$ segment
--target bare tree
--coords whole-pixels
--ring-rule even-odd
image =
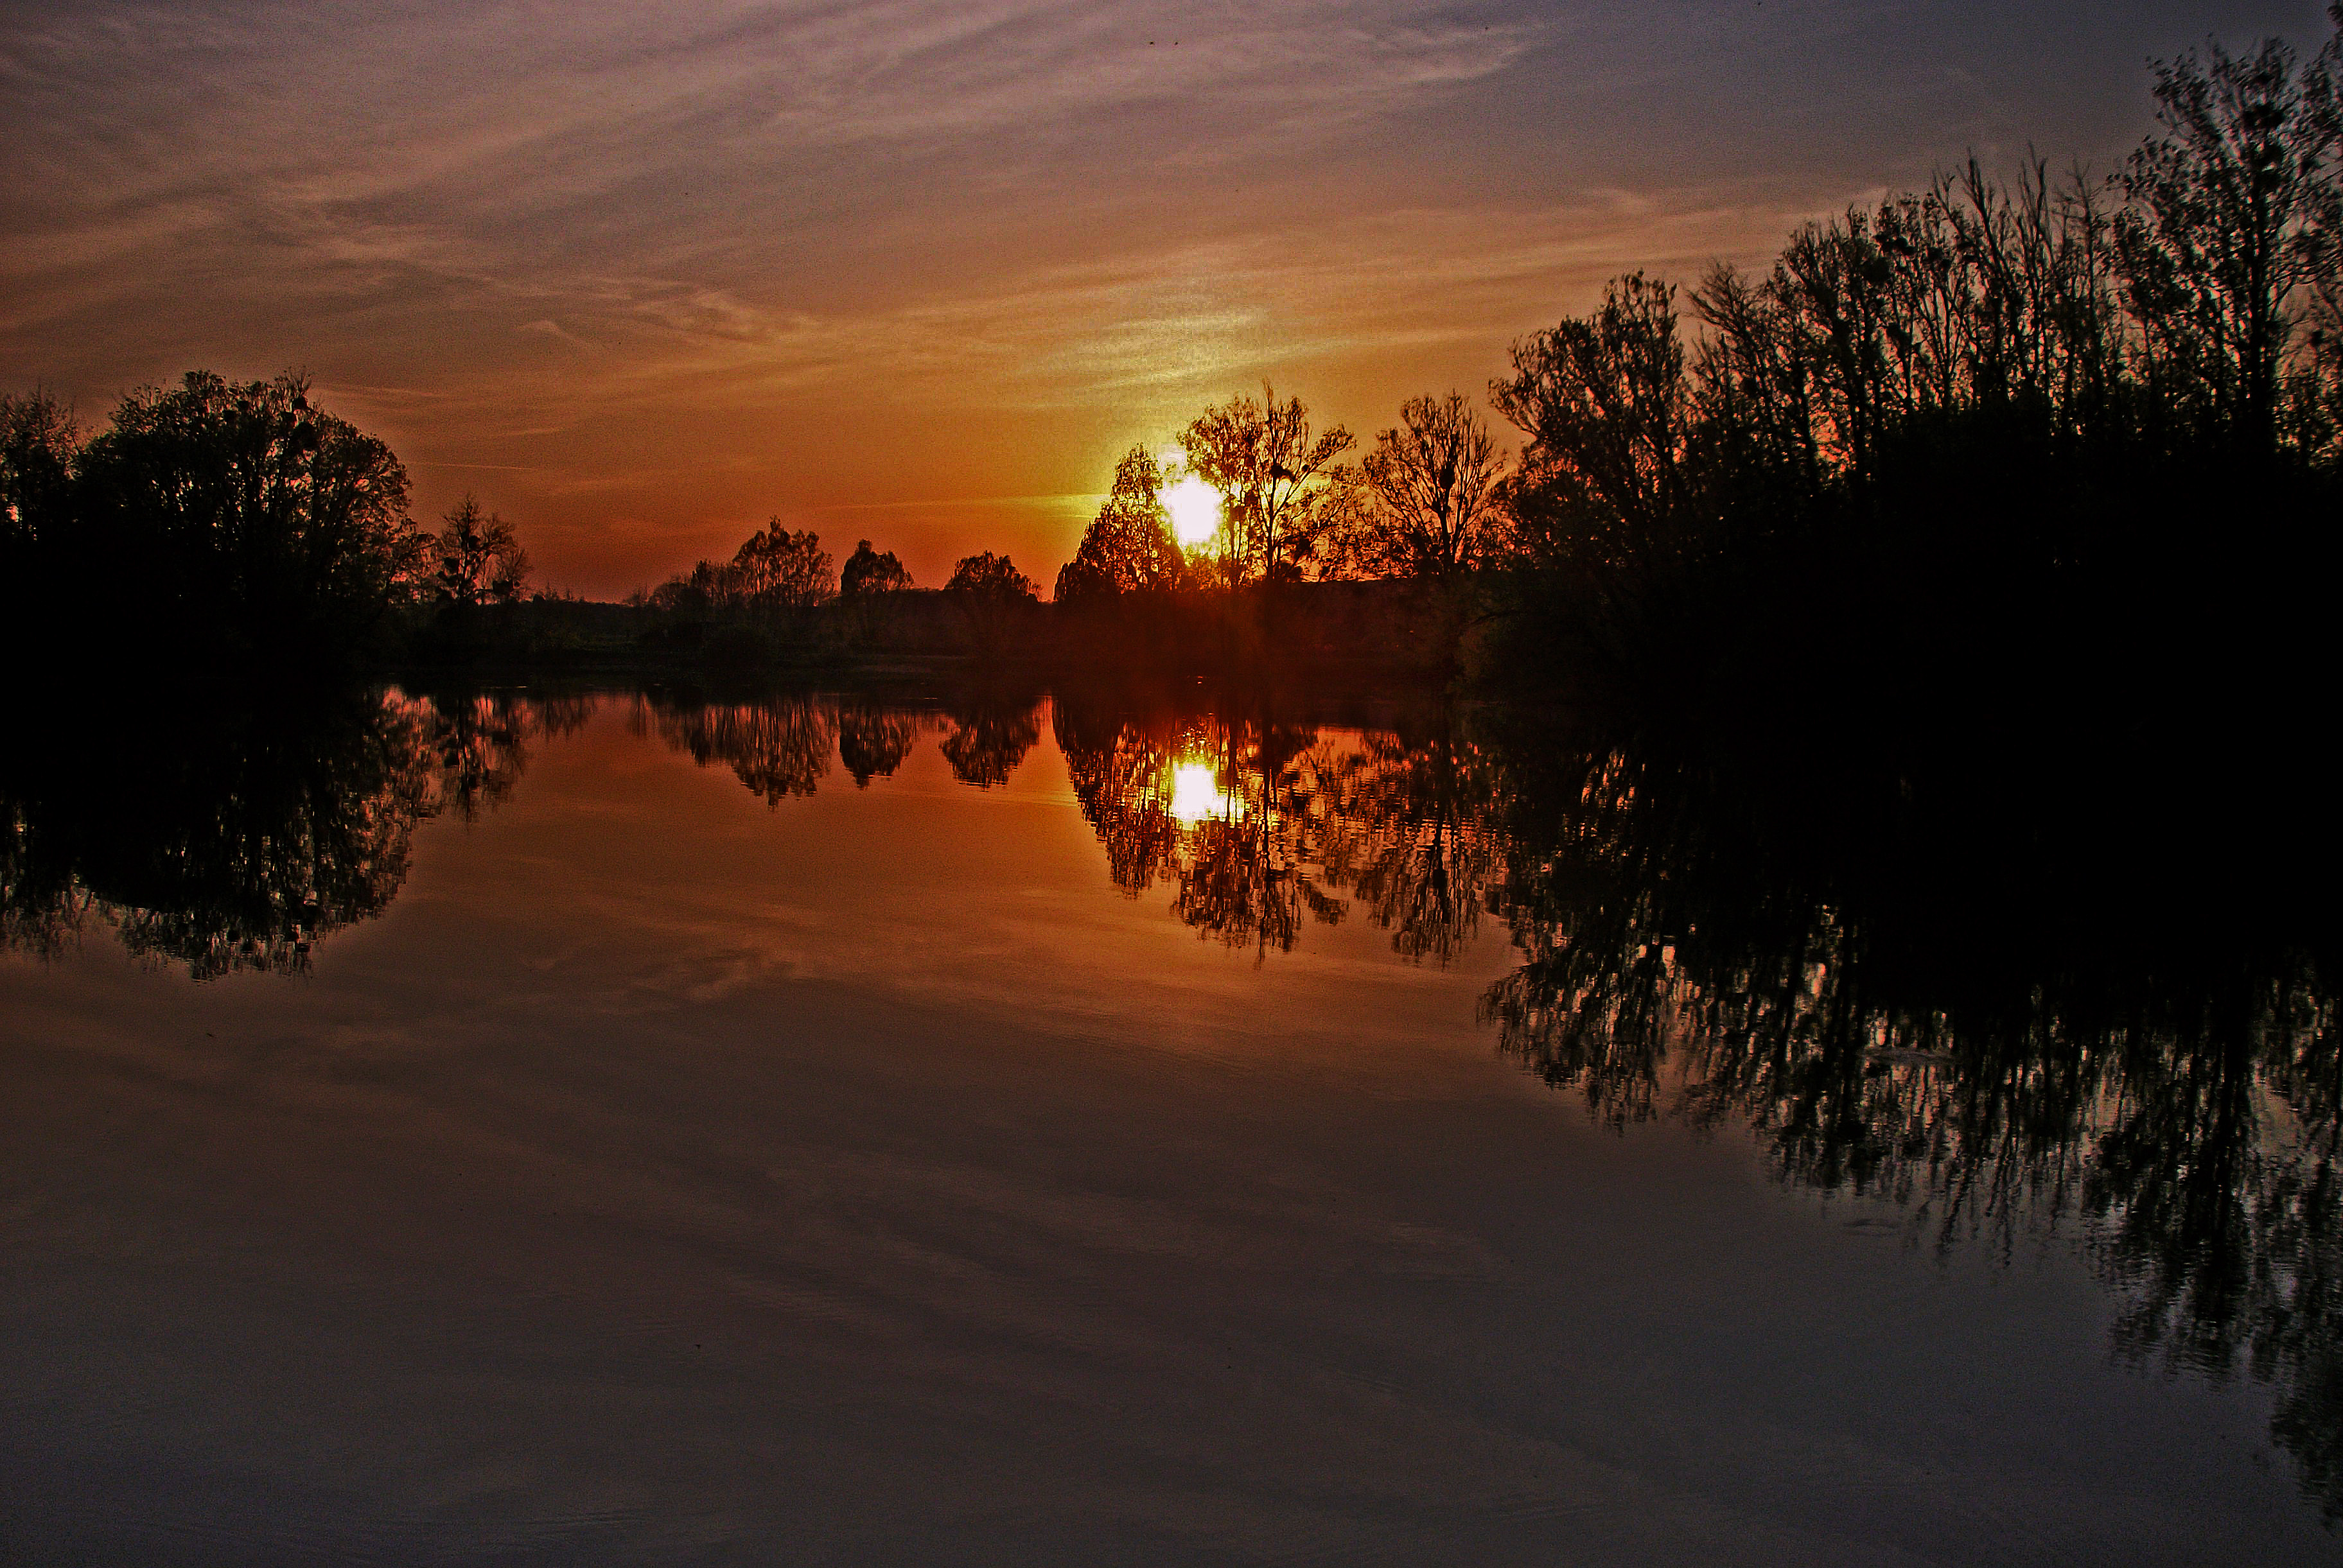
[[[1383,431],[1360,467],[1369,499],[1334,541],[1345,565],[1364,576],[1447,579],[1475,564],[1492,545],[1493,526],[1501,514],[1494,493],[1504,466],[1486,426],[1463,396],[1453,391],[1443,397],[1418,397],[1403,405],[1400,427]]]
[[[1491,385],[1494,403],[1527,437],[1516,499],[1528,502],[1539,555],[1612,559],[1634,541],[1659,537],[1685,497],[1684,442],[1694,411],[1672,287],[1635,274],[1607,285],[1602,307],[1586,318],[1569,318],[1513,346],[1514,377]]]
[[[2157,117],[2167,132],[2136,152],[2123,179],[2131,201],[2117,224],[2118,250],[2153,380],[2197,393],[2204,414],[2248,447],[2270,448],[2277,441],[2282,378],[2306,302],[2337,293],[2337,226],[2343,206],[2336,172],[2343,145],[2343,33],[2298,74],[2292,50],[2274,38],[2248,56],[2232,56],[2215,45],[2204,61],[2192,53],[2157,67]],[[2343,29],[2343,5],[2329,9]]]
[[[1203,412],[1179,438],[1191,468],[1223,496],[1221,562],[1231,584],[1300,577],[1312,562],[1322,538],[1334,519],[1330,480],[1335,460],[1353,445],[1350,433],[1339,426],[1313,435],[1304,406],[1297,397],[1280,402],[1266,381],[1260,403],[1244,394]]]
[[[483,514],[475,498],[468,493],[444,517],[444,526],[434,541],[437,587],[448,600],[466,605],[514,602],[521,597],[531,567],[512,526],[492,513]]]

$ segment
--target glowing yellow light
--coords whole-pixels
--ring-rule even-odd
[[[1233,815],[1236,802],[1233,796],[1221,788],[1215,768],[1206,763],[1184,763],[1174,766],[1170,809],[1172,816],[1184,825],[1192,825],[1209,817],[1226,817]]]
[[[1183,548],[1193,549],[1209,544],[1215,538],[1221,527],[1222,499],[1219,492],[1204,479],[1191,474],[1162,490],[1161,498],[1170,518],[1175,539]]]

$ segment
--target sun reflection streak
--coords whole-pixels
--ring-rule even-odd
[[[1170,813],[1183,826],[1193,826],[1209,818],[1232,819],[1239,812],[1238,798],[1221,785],[1216,769],[1208,763],[1178,763],[1172,769]]]

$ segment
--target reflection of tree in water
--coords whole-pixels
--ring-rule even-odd
[[[2041,778],[2018,789],[1989,769],[1820,768],[1795,756],[1683,755],[1539,740],[1510,750],[1494,801],[1507,840],[1503,910],[1525,961],[1487,994],[1505,1049],[1616,1122],[1662,1111],[1751,1125],[1785,1180],[1896,1200],[1943,1244],[1981,1236],[2006,1249],[2022,1234],[2073,1223],[2122,1302],[2118,1349],[2218,1375],[2242,1368],[2280,1389],[2275,1435],[2295,1453],[2307,1489],[2343,1514],[2343,1381],[2336,1156],[2343,1075],[2334,991],[2333,846],[2298,830],[2316,816],[2276,809],[2261,843],[2189,844],[2189,792]]]
[[[1032,699],[984,699],[958,702],[949,709],[956,729],[940,745],[956,779],[980,789],[1003,784],[1040,739],[1038,706]]]
[[[2195,852],[2188,789],[2119,801],[2101,779],[2029,779],[2001,763],[1876,766],[1779,751],[1754,758],[1580,743],[1537,731],[1474,735],[1449,719],[1349,739],[1212,715],[1121,712],[1060,701],[1055,724],[1077,796],[1118,887],[1134,896],[1168,880],[1178,919],[1232,944],[1290,950],[1310,920],[1339,918],[1344,893],[1410,957],[1453,960],[1496,910],[1523,957],[1484,1000],[1505,1050],[1616,1124],[1664,1113],[1752,1127],[1783,1180],[1898,1201],[1942,1246],[2075,1231],[2123,1304],[2116,1342],[2125,1356],[2272,1381],[2280,1400],[2272,1425],[2313,1496],[2343,1515],[2343,1042],[2338,1042],[2333,836],[2308,842],[2309,808],[2268,809],[2288,830]]]
[[[1446,963],[1459,957],[1478,932],[1481,913],[1503,870],[1499,839],[1487,827],[1488,765],[1481,748],[1461,735],[1453,715],[1446,713],[1423,732],[1373,731],[1365,736],[1359,750],[1318,771],[1326,826],[1322,854],[1330,879],[1353,890],[1374,925],[1392,931],[1393,950],[1408,958]]]
[[[527,700],[532,718],[531,731],[547,739],[563,739],[581,731],[602,706],[602,698],[589,691],[563,694],[536,695]]]
[[[1192,733],[1175,757],[1173,804],[1178,817],[1180,771],[1192,767],[1210,776],[1205,808],[1184,826],[1170,864],[1176,881],[1172,911],[1184,923],[1230,947],[1252,947],[1259,952],[1292,950],[1309,920],[1332,926],[1343,919],[1347,906],[1320,883],[1319,853],[1328,800],[1318,783],[1328,763],[1314,729],[1242,721]]]
[[[503,694],[437,699],[428,705],[425,730],[437,761],[437,804],[470,822],[484,810],[503,804],[517,786],[526,761],[526,740],[538,718],[537,705]]]
[[[0,938],[12,949],[50,952],[100,919],[136,953],[183,964],[199,980],[242,970],[302,972],[317,940],[383,911],[405,879],[414,824],[446,809],[469,817],[508,795],[542,709],[503,698],[437,703],[393,693],[339,695],[271,707],[218,709],[163,698],[147,712],[74,713],[15,735],[0,798]]]
[[[687,752],[700,767],[719,760],[729,765],[751,793],[775,806],[785,797],[811,796],[830,765],[832,715],[817,698],[799,697],[710,705],[655,694],[638,703],[632,720],[636,734],[652,733],[670,746]]]
[[[840,763],[860,789],[866,787],[872,778],[890,778],[910,755],[927,723],[924,713],[867,700],[849,699],[839,702],[835,718]]]
[[[1898,1201],[1945,1246],[2071,1229],[2121,1301],[2117,1347],[2126,1357],[2269,1381],[2278,1394],[2272,1429],[2317,1499],[2343,1514],[2343,1040],[2338,1040],[2334,831],[2298,800],[2219,814],[2195,847],[2210,788],[2086,789],[1986,759],[1974,767],[1827,765],[1788,747],[1756,757],[1472,729],[1447,719],[1353,737],[1242,715],[1108,711],[1061,700],[1056,736],[1115,886],[1134,896],[1168,886],[1174,915],[1204,935],[1266,955],[1355,904],[1407,957],[1448,961],[1496,910],[1523,960],[1484,999],[1505,1050],[1616,1123],[1664,1113],[1752,1127],[1784,1180]],[[441,811],[469,817],[509,796],[533,737],[575,729],[591,700],[413,699],[394,692],[225,712],[159,701],[21,729],[0,751],[0,939],[11,950],[53,952],[96,925],[201,979],[246,969],[299,972],[317,940],[382,911],[405,879],[414,824]],[[704,762],[723,760],[764,799],[809,792],[827,770],[830,738],[858,782],[900,766],[930,719],[873,703],[811,701],[730,707],[646,702],[635,722]],[[1038,739],[1034,709],[1004,705],[960,710],[945,751],[961,779],[1000,783]]]
[[[1396,951],[1444,963],[1461,951],[1475,927],[1497,859],[1472,793],[1479,755],[1445,727],[1421,738],[1375,732],[1354,743],[1274,719],[1099,710],[1062,699],[1054,709],[1057,733],[1083,814],[1103,842],[1114,884],[1135,897],[1161,878],[1174,882],[1172,912],[1187,925],[1233,946],[1291,951],[1310,922],[1334,924],[1345,917],[1344,890],[1356,893],[1373,924],[1392,930]]]
[[[11,794],[0,795],[0,951],[16,951],[47,959],[65,951],[80,932],[93,900],[74,877],[70,858],[41,826],[36,804]]]
[[[1169,779],[1179,740],[1176,724],[1132,721],[1115,710],[1098,710],[1061,699],[1053,704],[1053,729],[1082,814],[1105,848],[1111,883],[1132,898],[1150,888],[1177,849],[1181,829],[1171,809]]]
[[[1054,709],[1054,726],[1081,809],[1106,848],[1111,879],[1126,893],[1136,897],[1161,879],[1173,883],[1172,911],[1184,923],[1231,946],[1290,951],[1310,917],[1331,923],[1342,918],[1343,906],[1316,885],[1306,860],[1316,799],[1310,751],[1316,731],[1166,713],[1137,717],[1090,710],[1061,699]]]
[[[894,773],[910,755],[920,737],[941,722],[930,710],[865,699],[778,695],[748,702],[708,704],[669,694],[652,694],[639,700],[632,721],[637,734],[654,735],[702,765],[721,760],[757,795],[777,804],[783,797],[812,795],[829,770],[833,745],[840,762],[860,787]],[[963,699],[948,709],[952,729],[940,747],[956,779],[982,789],[1004,783],[1040,739],[1036,702],[988,699]]]

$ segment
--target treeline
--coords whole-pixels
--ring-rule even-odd
[[[1668,687],[1705,689],[1731,702],[1866,667],[1886,695],[2018,701],[2070,682],[2092,694],[2295,676],[2324,663],[2323,600],[2343,487],[2343,49],[2334,41],[2302,66],[2275,41],[2248,56],[2186,57],[2157,71],[2161,127],[2111,180],[2053,179],[2039,163],[2006,186],[1972,166],[1928,188],[1802,230],[1762,276],[1719,266],[1683,300],[1702,329],[1687,340],[1675,288],[1638,276],[1615,282],[1596,311],[1522,342],[1493,396],[1527,440],[1505,490],[1517,568],[1509,637],[1650,702]]]
[[[960,558],[940,588],[920,587],[895,555],[861,539],[840,569],[815,531],[789,529],[775,518],[727,560],[707,560],[627,599],[626,644],[647,664],[733,678],[789,665],[884,669],[893,661],[944,658],[1014,665],[1031,675],[1079,680],[1093,671],[1322,675],[1344,667],[1367,675],[1435,670],[1453,639],[1443,602],[1407,583],[1237,579],[1206,551],[1162,546],[1178,566],[1161,581],[1137,588],[1099,588],[1079,586],[1089,562],[1080,558],[1060,573],[1052,600],[1005,555],[986,551]]]
[[[1328,661],[1456,674],[1516,695],[1749,713],[1821,682],[1923,715],[2018,703],[2102,708],[2195,690],[2298,704],[2329,661],[2324,629],[2343,500],[2343,41],[2302,62],[2277,41],[2242,57],[2214,49],[2157,68],[2158,131],[2111,177],[2056,177],[2038,161],[2005,183],[1973,163],[1931,186],[1800,230],[1763,274],[1718,266],[1690,290],[1637,273],[1612,282],[1597,307],[1517,342],[1488,399],[1519,437],[1511,457],[1463,394],[1413,397],[1366,448],[1271,387],[1203,410],[1166,453],[1131,449],[1051,595],[1000,554],[967,556],[939,590],[918,588],[894,555],[862,542],[840,569],[814,533],[771,523],[740,546],[617,607],[522,604],[528,561],[510,528],[466,501],[433,533],[407,518],[406,474],[385,445],[311,405],[299,377],[238,386],[199,372],[176,390],[135,393],[92,438],[45,397],[0,399],[0,610],[30,644],[106,636],[205,660],[376,648],[428,663],[582,654],[732,667],[904,655],[1247,670]]]
[[[960,558],[940,590],[919,588],[897,556],[861,540],[840,569],[814,531],[787,529],[777,518],[744,542],[729,561],[703,560],[657,587],[630,595],[627,604],[643,618],[635,638],[648,651],[692,656],[720,668],[739,670],[794,659],[893,654],[934,655],[1034,648],[1042,633],[1038,586],[1001,553],[981,552]]]
[[[0,614],[21,649],[75,648],[81,658],[165,656],[199,668],[266,660],[332,665],[417,637],[449,631],[525,596],[529,560],[511,527],[465,497],[432,531],[410,517],[407,472],[387,445],[312,403],[304,377],[237,384],[199,370],[171,389],[143,388],[125,398],[105,430],[85,436],[63,404],[45,394],[0,397]]]
[[[1208,411],[1182,434],[1176,466],[1212,485],[1225,504],[1209,549],[1179,549],[1165,499],[1174,477],[1145,449],[1132,451],[1057,589],[1061,603],[1110,603],[1118,615],[1204,587],[1265,589],[1312,579],[1403,578],[1432,589],[1449,610],[1440,628],[1493,686],[1640,706],[1688,699],[1730,709],[1863,669],[1882,697],[1975,703],[2063,689],[2162,691],[2250,676],[2295,698],[2326,660],[2324,609],[2343,487],[2343,50],[2335,40],[2304,64],[2278,41],[2240,58],[2215,49],[2157,68],[2158,132],[2112,177],[2054,176],[2038,160],[2005,183],[1974,163],[1931,186],[1800,230],[1762,275],[1719,265],[1689,291],[1638,273],[1613,281],[1596,309],[1519,341],[1490,398],[1521,439],[1510,463],[1463,396],[1414,398],[1354,467],[1347,430],[1313,432],[1300,399],[1243,398]]]

